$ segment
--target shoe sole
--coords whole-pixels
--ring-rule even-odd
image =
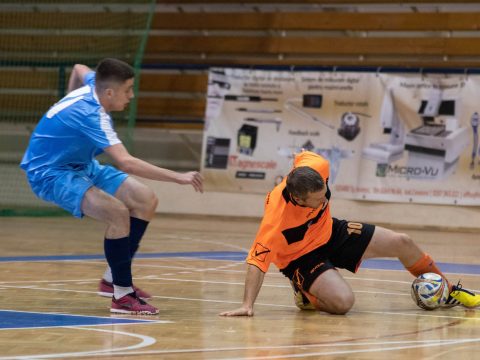
[[[156,312],[146,311],[131,311],[127,310],[115,309],[111,308],[110,311],[112,313],[116,313],[134,315],[156,315],[160,312],[159,311],[158,309]]]
[[[113,294],[114,293],[106,292],[97,292],[97,295],[104,297],[112,298]],[[153,297],[138,297],[141,299],[145,301],[150,299]]]

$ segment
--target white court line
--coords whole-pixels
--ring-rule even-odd
[[[20,356],[14,356],[0,357],[0,360],[41,359],[68,358],[73,357],[77,357],[107,355],[114,355],[126,351],[147,347],[156,343],[156,339],[150,336],[142,335],[121,331],[110,330],[94,328],[69,327],[63,327],[77,330],[94,331],[110,333],[112,334],[128,336],[141,339],[142,341],[138,344],[125,347],[88,351],[64,353],[52,354],[40,354]]]
[[[151,280],[153,279],[167,281],[172,281],[204,283],[236,285],[243,286],[245,282],[225,282],[201,280],[195,280],[172,278],[162,278],[149,275],[151,276],[135,277],[135,279],[147,279]],[[345,277],[346,279],[355,280],[370,281],[408,284],[411,282],[405,281],[400,281],[380,279],[355,277]],[[35,287],[34,285],[20,287],[14,286],[12,287],[17,288],[40,290],[63,291],[90,293],[97,293],[90,291],[71,290],[65,289],[48,289]],[[377,294],[399,296],[409,296],[409,294],[405,293],[358,290],[355,290],[354,293],[362,293]],[[23,281],[21,282],[33,283],[44,282],[49,284],[53,282],[76,282],[80,281],[85,282],[90,279],[83,279],[81,280],[56,280],[52,281],[48,280],[34,281]],[[233,270],[220,270],[217,268],[190,268],[180,267],[181,269],[190,269],[193,271],[205,271],[210,270],[222,272],[235,271]],[[289,288],[289,285],[279,285],[263,284],[264,287],[285,288]],[[243,264],[243,262],[234,262],[233,264],[223,265],[219,267],[235,266],[239,264]],[[11,283],[15,284],[20,282],[0,282],[0,284]],[[13,286],[7,286],[3,285],[3,288],[10,288]],[[91,279],[91,281],[98,281],[98,279]],[[283,277],[283,275],[278,273],[274,273]],[[473,291],[478,292],[478,290],[470,289]],[[173,267],[172,268],[178,269],[179,267]],[[274,274],[268,273],[269,276]],[[165,267],[169,268],[169,266],[161,266]],[[246,272],[242,271],[243,275]],[[92,263],[90,260],[88,263]]]
[[[215,302],[231,304],[241,304],[240,301],[216,300],[212,299],[188,298],[154,295],[153,298],[165,299],[174,300],[197,301],[206,302]],[[31,287],[13,286],[9,285],[8,288],[20,289],[35,290],[46,291],[50,291],[69,292],[78,293],[97,294],[97,291],[76,290],[64,289],[58,289],[35,287]],[[296,306],[290,305],[268,304],[256,303],[256,305],[263,305],[271,307],[291,307],[296,308]]]
[[[193,267],[166,265],[142,264],[138,264],[138,260],[154,260],[152,259],[135,259],[134,268],[138,267],[145,268],[162,268],[184,270],[188,270],[198,272],[211,271],[215,271],[227,273],[236,273],[245,275],[246,269],[240,270],[225,270],[225,268],[238,266],[247,264],[243,261],[223,266],[213,267]],[[284,275],[280,273],[269,273],[269,275],[272,275],[284,277]],[[168,258],[171,259],[176,259],[174,258]],[[96,263],[92,261],[91,263]]]
[[[364,353],[381,352],[410,349],[419,348],[423,348],[443,346],[448,346],[462,344],[480,342],[480,337],[475,339],[469,339],[447,340],[443,342],[438,342],[426,344],[415,344],[403,346],[383,347],[378,348],[362,349],[346,350],[323,352],[315,352],[299,354],[289,354],[255,357],[228,358],[218,359],[219,360],[255,360],[276,359],[297,358],[312,357],[327,356],[338,355],[357,354]]]
[[[219,300],[211,299],[191,298],[179,297],[165,296],[153,295],[153,298],[173,300],[195,301],[206,302],[224,303],[231,304],[242,304],[238,301]],[[15,286],[10,285],[5,287],[17,289],[37,290],[44,291],[48,291],[69,292],[78,293],[97,294],[97,291],[78,290],[64,289],[58,289],[37,287],[33,287]],[[254,304],[260,306],[277,307],[281,307],[296,308],[296,306],[290,305],[262,303],[257,302]],[[403,294],[396,293],[392,293],[372,292],[375,294],[381,294],[398,296]],[[267,285],[273,287],[285,287],[290,288],[290,286],[283,286]],[[236,285],[244,285],[243,283],[239,283]],[[175,281],[175,279],[169,279],[167,280]],[[409,296],[408,294],[404,296]]]
[[[219,281],[199,280],[194,280],[174,278],[166,278],[154,277],[150,276],[148,280],[155,280],[175,282],[188,282],[193,283],[216,284],[231,285],[240,286],[244,286],[244,282],[223,282]],[[25,289],[39,290],[52,291],[62,291],[84,293],[90,293],[97,294],[97,291],[88,291],[67,289],[57,288],[44,288],[38,287],[34,285],[25,286],[5,285],[1,285],[6,288]],[[364,293],[385,295],[402,296],[410,296],[410,294],[399,292],[388,292],[376,291],[358,290],[354,290],[354,293]],[[290,285],[267,284],[263,284],[262,287],[279,288],[284,288],[291,289]]]
[[[47,288],[31,286],[23,286],[3,285],[3,287],[11,289],[20,289],[35,290],[50,291],[67,292],[80,293],[93,294],[97,295],[97,291],[77,290],[65,289]]]
[[[480,338],[474,338],[472,339],[444,340],[442,339],[434,340],[377,341],[370,341],[358,343],[352,342],[332,342],[332,343],[284,345],[274,346],[257,346],[231,347],[219,348],[221,347],[209,348],[177,349],[163,350],[132,351],[122,354],[126,356],[149,355],[166,355],[196,353],[215,353],[237,351],[266,350],[286,350],[304,348],[353,347],[372,346],[399,345],[406,344],[407,346],[422,347],[430,347],[448,345],[454,345],[458,343],[480,342]],[[295,354],[289,357],[300,357],[319,356],[331,355],[332,353],[317,353],[315,355],[305,354]],[[385,348],[373,349],[373,351],[380,351],[384,349],[388,350],[395,349],[405,349],[409,347],[394,347],[390,348]],[[370,349],[349,350],[348,353],[363,352],[370,351]],[[252,358],[255,359],[266,359],[266,356]],[[109,356],[109,354],[99,354],[96,356]],[[248,359],[246,358],[238,358],[241,359]],[[280,358],[284,356],[283,354]]]
[[[382,312],[351,310],[350,313],[371,313],[385,315],[406,316],[404,315],[413,316],[417,316],[439,318],[469,320],[480,321],[480,318],[473,318],[466,316],[437,315],[433,315],[431,311],[426,314],[421,314],[417,312],[407,313],[409,312]],[[241,301],[235,301],[211,299],[164,296],[154,295],[153,298],[159,299],[176,300],[205,302],[230,304],[241,304]],[[80,290],[59,289],[41,288],[26,288],[29,290],[56,291],[64,292],[87,293],[96,293],[96,292]],[[297,308],[293,305],[276,304],[256,302],[256,306],[276,307],[287,308]],[[23,288],[21,287],[9,286],[9,288]],[[384,294],[380,292],[376,292],[376,294]],[[400,294],[392,294],[397,296]],[[409,294],[404,295],[409,297]]]
[[[412,312],[413,313],[407,312],[400,312],[378,311],[371,311],[361,310],[359,311],[353,310],[352,313],[359,313],[372,314],[387,315],[408,316],[423,317],[443,319],[454,319],[463,320],[476,321],[480,321],[479,317],[460,316],[444,315],[438,315],[432,314],[432,311],[425,311],[425,314]],[[439,311],[447,310],[449,309],[441,309],[440,307]]]
[[[233,285],[244,286],[244,282],[231,282],[221,281],[199,280],[172,278],[153,277],[148,278],[154,280],[182,282],[204,283],[209,284],[224,284]],[[359,290],[355,290],[354,293],[367,293],[387,295],[403,296],[403,295],[407,296],[411,296],[410,294],[406,294],[401,292],[387,292],[373,291]],[[274,284],[263,284],[262,287],[282,288],[286,288],[291,289],[291,286],[287,284],[286,285]]]
[[[347,276],[343,276],[344,279],[349,280],[357,280],[364,281],[381,282],[394,283],[405,284],[411,284],[413,280],[413,278],[412,277],[412,281],[410,281],[393,280],[383,279],[367,278],[357,277]]]
[[[53,263],[72,263],[76,262],[79,263],[83,263],[91,261],[98,261],[98,259],[65,259],[39,260],[32,259],[28,260],[5,260],[0,261],[0,265],[4,264],[15,263]],[[197,261],[201,260],[214,262],[213,261],[223,262],[230,261],[236,261],[228,258],[215,258],[217,257],[201,258],[202,257],[193,258],[190,256],[173,256],[171,257],[162,257],[154,258],[156,257],[144,258],[135,259],[138,260],[166,259],[164,260],[171,259],[182,259],[182,261]],[[244,263],[244,260],[238,260],[239,263]],[[104,261],[103,264],[107,264]]]
[[[216,267],[203,268],[195,267],[185,267],[169,265],[138,264],[139,261],[144,261],[153,260],[157,261],[161,260],[166,261],[182,258],[182,261],[206,261],[205,259],[178,257],[170,257],[168,258],[143,258],[135,259],[134,267],[153,268],[163,268],[189,270],[198,272],[207,271],[215,271],[229,273],[234,273],[245,274],[245,270],[225,270],[224,267],[233,267],[245,264],[245,262],[243,261],[223,260],[213,259],[215,261],[229,261],[234,263],[232,264]],[[344,276],[345,279],[355,281],[373,281],[378,282],[401,283],[409,284],[412,282],[408,281],[391,280],[368,278],[363,278],[359,275],[354,277],[350,276]],[[90,264],[100,264],[105,265],[105,262],[96,260],[69,260],[69,262],[76,262],[83,263],[87,262]],[[278,272],[268,272],[268,276],[285,277],[284,275]],[[403,269],[398,270],[380,269],[365,269],[365,270],[388,271],[407,271]],[[477,276],[474,274],[451,274],[457,276]],[[20,283],[21,281],[15,282],[0,282],[0,284],[9,283]],[[480,292],[478,289],[468,289],[475,292]],[[137,279],[148,278],[146,277],[138,277]],[[98,279],[91,279],[91,281],[98,281]],[[77,281],[75,280],[64,280],[67,281]],[[51,282],[47,280],[43,282]],[[30,281],[22,281],[26,283]],[[47,260],[42,262],[48,262]]]
[[[187,236],[168,235],[163,237],[167,240],[172,240],[176,241],[181,240],[188,240],[188,241],[204,243],[217,245],[220,247],[224,247],[239,250],[248,253],[249,249],[244,248],[240,246],[235,245],[222,242],[215,241],[209,240],[198,239]]]
[[[132,326],[149,324],[150,323],[142,322],[144,323],[138,322],[134,322],[130,323],[124,323],[102,324],[96,324],[80,325],[76,325],[71,328],[80,329],[87,327],[93,327],[112,326],[116,326],[127,325]],[[51,329],[70,328],[70,326],[38,326],[36,327],[26,327],[4,328],[0,328],[0,331],[15,330],[28,330],[47,329]],[[152,323],[174,323],[171,321],[167,321],[160,320],[156,321],[152,321]],[[51,313],[47,313],[45,314],[49,314]]]
[[[44,314],[53,315],[62,315],[76,317],[91,317],[109,319],[113,319],[123,320],[127,319],[123,317],[108,316],[86,315],[77,314],[73,314],[57,312],[48,312],[32,311],[12,310],[4,309],[0,309],[0,310],[4,312],[23,313],[35,314],[46,315]],[[142,320],[140,321],[146,323],[155,322],[158,320],[143,319],[139,319]],[[131,319],[134,320],[139,320],[137,319]],[[111,324],[106,324],[109,325]]]
[[[95,282],[99,282],[99,278],[94,278],[96,279],[67,279],[45,280],[28,280],[10,281],[6,281],[0,282],[0,287],[4,285],[1,284],[10,284],[29,283],[49,283],[60,282],[58,283],[73,282],[77,283],[80,282],[84,282],[88,283]],[[144,276],[140,277],[134,277],[134,279],[146,279],[149,277],[147,276]]]

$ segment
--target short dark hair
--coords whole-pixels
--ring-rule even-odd
[[[325,182],[321,175],[316,171],[310,167],[306,166],[302,166],[296,168],[291,171],[287,178],[286,185],[287,191],[294,197],[299,198],[303,200],[306,199],[309,193],[324,190]]]
[[[132,67],[128,64],[120,60],[112,58],[105,58],[99,62],[96,68],[96,72],[95,76],[96,86],[99,90],[104,90],[113,83],[121,84],[130,79],[134,77],[134,71]]]

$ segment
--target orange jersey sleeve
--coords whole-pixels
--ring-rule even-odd
[[[264,216],[254,242],[247,257],[247,263],[257,266],[261,271],[266,272],[272,262],[280,269],[285,268],[290,262],[328,242],[332,231],[332,219],[329,204],[323,209],[315,209],[307,207],[302,207],[293,203],[286,189],[286,178],[268,194],[266,199]],[[327,160],[313,152],[302,152],[294,159],[294,167],[308,166],[319,172],[328,187],[329,164]],[[328,189],[327,198],[331,195]]]

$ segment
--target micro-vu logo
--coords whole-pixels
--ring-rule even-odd
[[[385,177],[390,176],[399,177],[403,177],[410,178],[408,177],[421,178],[435,178],[439,175],[440,169],[436,167],[432,166],[417,166],[419,167],[404,166],[384,164],[377,164],[376,173],[376,177]]]

